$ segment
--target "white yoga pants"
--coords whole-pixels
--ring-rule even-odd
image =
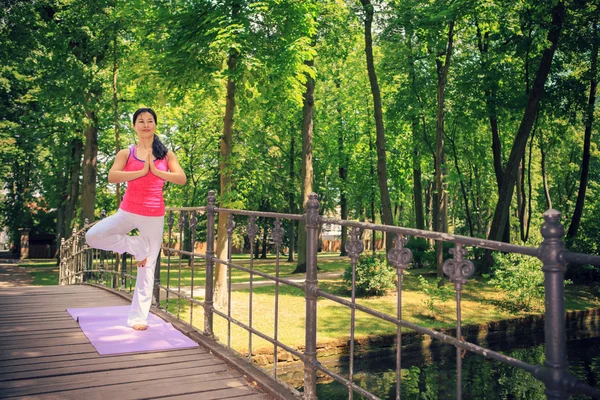
[[[147,258],[146,266],[137,269],[136,285],[127,322],[129,326],[140,325],[147,325],[147,319],[152,300],[156,262],[161,249],[164,225],[164,216],[154,217],[135,214],[119,209],[115,214],[100,221],[90,228],[86,235],[87,244],[91,247],[114,252],[121,254],[126,252],[132,255],[139,261]],[[127,233],[136,228],[139,230],[139,236],[129,236]]]

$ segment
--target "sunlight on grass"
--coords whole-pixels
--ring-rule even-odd
[[[512,314],[494,305],[504,295],[496,289],[474,279],[466,285],[463,292],[462,311],[462,325],[478,324],[520,317],[534,313]],[[409,275],[404,279],[407,290],[403,291],[403,319],[410,322],[433,329],[456,327],[455,298],[437,305],[435,319],[430,316],[424,304],[426,295],[419,291],[417,278],[413,275]],[[279,318],[278,339],[290,346],[297,348],[304,343],[305,304],[303,290],[281,285],[279,293]],[[350,339],[350,309],[331,300],[320,298],[318,302],[318,334],[317,339],[319,343],[346,341]],[[252,326],[268,336],[274,337],[275,290],[274,286],[267,286],[253,289]],[[396,325],[357,310],[355,326],[355,339],[362,339],[373,336],[394,335],[396,331]],[[382,297],[363,298],[357,299],[357,303],[392,316],[396,316],[396,294],[394,292]],[[242,323],[249,325],[249,290],[232,292],[231,316]],[[576,296],[577,301],[567,302],[567,310],[600,307],[600,299],[592,295],[587,287],[570,287],[570,296]],[[248,332],[231,323],[231,347],[243,354],[248,353]],[[321,288],[329,292],[350,300],[349,293],[340,280],[324,280],[319,283]],[[215,314],[214,321],[214,332],[223,344],[227,344],[228,330],[227,321]],[[257,354],[265,352],[272,352],[273,345],[253,334],[252,353]],[[202,331],[204,326],[203,308],[195,305],[191,323]],[[190,323],[189,305],[182,303],[180,309],[181,318]],[[174,311],[173,304],[169,305],[170,312]]]

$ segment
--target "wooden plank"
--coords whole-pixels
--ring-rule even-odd
[[[70,362],[69,365],[58,366],[46,365],[46,368],[40,368],[35,364],[33,369],[22,371],[11,371],[4,373],[0,373],[0,381],[19,380],[23,379],[51,377],[59,375],[76,374],[96,372],[106,372],[131,368],[137,368],[153,366],[170,366],[189,361],[196,361],[203,365],[215,365],[223,362],[216,360],[213,356],[208,353],[202,354],[191,354],[187,356],[179,356],[176,358],[150,358],[146,360],[139,360],[121,361],[118,363],[113,362],[80,364],[74,365]]]
[[[0,361],[25,358],[47,356],[52,356],[66,354],[73,354],[86,353],[91,351],[96,352],[95,348],[91,344],[87,343],[83,344],[69,346],[47,347],[42,347],[30,350],[26,349],[0,350]]]
[[[204,400],[221,399],[236,397],[242,394],[256,394],[237,376],[226,372],[203,375],[196,377],[183,376],[171,377],[167,380],[162,379],[148,380],[144,382],[126,383],[104,386],[100,390],[96,387],[76,390],[64,391],[60,393],[61,398],[68,399],[98,399],[117,398],[121,400],[131,400],[145,398],[155,398],[186,394],[196,394],[196,398]]]
[[[40,394],[61,393],[61,396],[71,392],[84,393],[92,393],[101,390],[103,394],[116,386],[129,385],[130,390],[134,390],[151,382],[158,382],[162,385],[170,386],[176,384],[171,380],[178,379],[184,383],[188,381],[204,381],[212,379],[219,379],[219,373],[239,380],[240,374],[230,371],[225,363],[203,366],[198,366],[191,362],[168,368],[155,368],[149,367],[137,369],[128,369],[106,374],[102,373],[95,373],[72,375],[48,378],[42,378],[40,383],[38,379],[32,379],[9,382],[0,382],[0,398]],[[120,394],[113,397],[120,399]],[[110,398],[107,392],[106,398]],[[87,398],[80,394],[81,398]]]
[[[34,349],[39,347],[56,346],[79,344],[89,343],[89,340],[82,331],[74,331],[70,332],[64,332],[54,337],[48,336],[41,336],[37,337],[20,339],[17,335],[10,341],[5,341],[0,345],[3,350],[8,350],[24,348],[29,349]]]
[[[185,356],[191,353],[196,354],[206,353],[206,350],[202,348],[196,348],[194,349],[178,349],[166,351],[161,351],[145,353],[134,353],[113,355],[99,356],[95,350],[86,354],[82,353],[78,354],[73,354],[45,357],[36,357],[32,358],[15,360],[3,362],[0,371],[4,371],[4,368],[13,369],[20,367],[26,368],[32,364],[43,366],[45,364],[59,364],[64,362],[75,365],[80,362],[84,364],[92,362],[102,363],[106,362],[117,363],[124,361],[135,360],[144,360],[148,358],[174,357]]]
[[[0,292],[0,398],[15,398],[130,399],[180,396],[178,398],[211,399],[237,398],[255,400],[268,398],[247,381],[238,370],[202,347],[190,349],[104,356],[99,356],[66,309],[99,306],[128,305],[129,301],[104,290],[84,285],[69,286],[9,288]]]

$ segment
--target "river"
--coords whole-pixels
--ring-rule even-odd
[[[544,386],[527,372],[486,358],[472,353],[466,353],[463,359],[463,399],[483,399],[487,400],[500,399],[545,400]],[[423,363],[422,357],[415,357],[419,363],[413,366],[410,355],[403,355],[402,386],[402,399],[428,400],[441,399],[454,399],[456,395],[456,372],[455,351],[448,345],[448,350],[428,362]],[[357,358],[355,365],[355,382],[383,399],[395,399],[395,359],[393,355],[385,356]],[[569,341],[567,347],[570,372],[592,386],[600,387],[600,337]],[[521,342],[492,346],[492,349],[532,364],[541,364],[544,360],[544,348],[540,337],[530,337]],[[348,390],[338,382],[322,381],[317,388],[318,398],[324,400],[348,399]],[[347,367],[338,359],[337,372],[347,375]],[[573,399],[590,399],[585,396],[574,396]],[[354,399],[362,398],[355,394]]]

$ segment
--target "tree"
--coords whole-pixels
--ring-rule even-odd
[[[370,0],[360,0],[364,14],[364,28],[365,50],[367,67],[373,100],[374,115],[376,130],[377,170],[377,175],[379,187],[382,213],[382,222],[386,225],[393,225],[393,221],[392,210],[388,186],[387,166],[386,155],[386,142],[383,116],[381,95],[374,64],[373,49],[372,26],[375,9]],[[388,235],[386,242],[386,249],[391,249],[393,239],[392,235]]]
[[[519,167],[531,129],[535,120],[544,91],[544,86],[550,71],[553,56],[556,50],[562,29],[565,13],[565,6],[563,1],[558,1],[552,9],[552,20],[548,34],[549,47],[544,49],[533,86],[531,90],[522,120],[514,140],[510,155],[503,173],[499,197],[488,237],[491,240],[501,240],[503,235]]]

